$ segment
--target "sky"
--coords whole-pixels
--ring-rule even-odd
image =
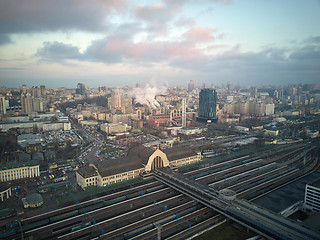
[[[191,79],[198,85],[206,84],[207,86],[231,83],[235,85],[259,86],[316,83],[320,84],[320,0],[164,0],[160,1],[110,0],[0,0],[0,86],[17,87],[25,84],[29,87],[36,86],[76,88],[77,82],[82,82],[91,87],[105,86],[110,87],[143,85],[152,79],[159,85],[163,84],[171,86],[187,85]]]

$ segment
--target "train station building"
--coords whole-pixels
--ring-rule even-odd
[[[26,162],[10,162],[6,164],[0,166],[0,180],[1,182],[12,181],[22,179],[32,178],[39,177],[40,175],[39,166],[40,166],[38,162],[34,161],[28,161]]]
[[[84,189],[89,186],[104,186],[126,180],[129,180],[134,178],[145,172],[147,173],[157,168],[164,167],[177,167],[201,161],[201,152],[188,147],[175,147],[162,150],[158,149],[154,150],[140,145],[135,145],[128,151],[128,155],[120,158],[107,160],[99,164],[89,164],[89,166],[82,167],[77,171],[76,176],[77,184]]]

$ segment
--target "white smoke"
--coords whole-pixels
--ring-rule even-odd
[[[149,106],[151,108],[156,108],[160,107],[160,104],[156,101],[155,97],[158,95],[165,94],[167,93],[167,86],[163,85],[161,86],[157,86],[156,82],[153,78],[149,83],[145,84],[145,86],[140,88],[133,88],[131,93],[132,93],[133,98],[135,99],[135,103],[140,103],[140,104]]]

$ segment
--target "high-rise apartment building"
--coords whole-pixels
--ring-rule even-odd
[[[6,108],[5,97],[1,95],[0,96],[0,114],[6,114]]]
[[[21,100],[22,112],[23,114],[27,114],[33,112],[33,105],[32,101],[33,99],[30,93],[24,93],[26,94],[21,94]]]
[[[282,99],[284,98],[284,91],[285,90],[281,89],[279,91],[279,98]]]
[[[182,127],[184,127],[185,129],[186,125],[186,100],[185,97],[182,101]]]
[[[25,93],[27,94],[21,94],[21,101],[22,113],[24,114],[28,114],[32,112],[41,112],[45,110],[44,102],[42,98],[41,97],[37,97],[35,98],[29,93]]]
[[[114,89],[116,90],[112,90],[111,95],[111,105],[110,103],[112,113],[116,113],[117,111],[123,113],[131,113],[132,111],[132,96],[131,94],[120,89]]]
[[[40,89],[41,95],[42,98],[46,99],[46,93],[47,95],[46,90],[46,89],[45,85],[40,85]]]
[[[199,112],[198,116],[197,121],[202,122],[208,123],[217,121],[216,114],[217,94],[215,90],[207,88],[204,89],[203,88],[199,94]]]
[[[251,87],[250,90],[250,96],[256,98],[257,98],[258,94],[257,89],[257,87]]]
[[[266,116],[273,115],[275,111],[274,112],[275,107],[274,103],[266,103],[265,106],[265,114]]]
[[[188,85],[188,91],[190,92],[195,89],[195,85],[193,81],[194,80],[190,80],[189,84]]]
[[[26,85],[22,85],[21,87],[21,91],[20,92],[24,94],[27,93],[28,88],[27,87]]]
[[[85,95],[86,95],[86,91],[85,84],[83,83],[78,83],[77,85],[76,94]]]
[[[42,112],[44,111],[44,107],[43,100],[42,98],[35,98],[32,100],[33,106],[33,111],[36,112]]]
[[[41,96],[41,89],[36,86],[37,87],[32,87],[31,89],[31,93],[33,98],[40,98]]]
[[[115,89],[111,91],[111,101],[110,105],[111,109],[111,112],[114,113],[118,111],[121,111],[121,96],[120,91],[119,89]]]

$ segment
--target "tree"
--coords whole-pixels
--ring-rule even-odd
[[[39,130],[37,124],[33,124],[33,134],[35,134],[39,133]]]
[[[68,139],[66,141],[66,148],[70,148],[72,144],[72,140]]]
[[[58,152],[59,148],[59,143],[57,138],[56,137],[53,141],[53,148],[56,153]]]

